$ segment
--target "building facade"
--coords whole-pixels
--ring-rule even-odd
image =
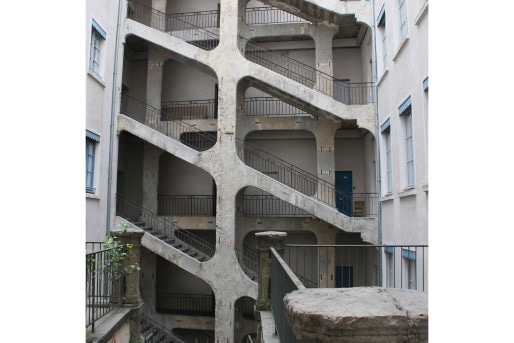
[[[205,337],[225,342],[241,342],[256,330],[252,309],[258,292],[254,266],[257,231],[287,231],[286,243],[328,245],[427,244],[428,185],[427,158],[428,81],[427,38],[428,2],[411,0],[371,1],[316,1],[168,0],[110,1],[88,0],[86,8],[88,55],[86,89],[86,241],[101,241],[116,221],[127,220],[147,231],[142,240],[141,290],[146,318],[184,337]],[[384,264],[371,263],[365,268],[357,268],[357,261],[344,261],[334,249],[319,256],[305,254],[306,260],[331,267],[310,272],[311,281],[333,287],[362,282],[381,283],[381,273],[387,274],[388,252],[384,252]],[[416,260],[414,248],[403,255],[407,262]],[[408,278],[414,288],[421,288],[417,279]],[[415,265],[414,273],[425,273],[425,269]],[[297,258],[288,262],[300,266]]]

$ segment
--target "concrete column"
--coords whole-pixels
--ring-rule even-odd
[[[319,280],[318,280],[320,288],[335,288],[335,248],[331,247],[324,247],[319,249],[318,259],[319,271]],[[331,245],[335,244],[336,237],[339,230],[332,228],[326,228],[321,230],[316,230],[317,244],[320,245]]]
[[[256,303],[256,311],[271,311],[271,296],[270,292],[271,284],[271,258],[270,247],[273,247],[282,257],[284,250],[284,241],[287,235],[285,232],[267,231],[261,232],[255,234],[258,239],[258,277],[259,281],[258,286],[258,297]]]
[[[333,37],[338,30],[338,26],[330,24],[319,23],[314,29],[312,33],[312,37],[315,43],[315,57],[316,69],[329,76],[333,76],[333,68],[332,45]],[[328,79],[322,77],[317,79],[317,83],[316,88],[325,93],[332,94],[333,88],[332,82]]]
[[[159,110],[161,109],[161,99],[162,87],[163,69],[165,57],[165,53],[158,48],[149,48],[148,53],[147,81],[146,99],[146,103],[151,106]]]
[[[145,142],[144,145],[143,170],[143,189],[142,206],[147,209],[156,214],[158,209],[158,198],[157,200],[158,193],[159,171],[159,158],[162,152],[163,151],[151,144]]]
[[[335,142],[334,138],[336,130],[340,127],[340,124],[334,122],[330,119],[324,118],[318,118],[318,124],[314,131],[316,139],[317,157],[317,169],[319,178],[333,185],[335,184],[335,152],[334,150]],[[321,183],[318,188],[318,197],[320,197],[327,203],[335,207],[335,194]]]
[[[123,306],[131,308],[130,331],[131,338],[140,338],[140,323],[143,307],[143,303],[140,292],[140,271],[131,271],[130,266],[136,265],[141,267],[141,239],[144,233],[144,230],[134,229],[125,229],[116,227],[118,228],[111,231],[111,235],[119,238],[121,244],[125,245],[129,244],[133,247],[129,250],[123,261],[123,265],[125,269],[130,271],[125,276],[125,300]]]
[[[142,296],[144,303],[148,305],[145,308],[145,313],[150,314],[155,313],[156,296],[155,292],[156,286],[156,268],[157,259],[155,254],[151,251],[146,249],[142,249],[141,254],[141,284]]]

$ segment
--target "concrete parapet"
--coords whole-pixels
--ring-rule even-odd
[[[320,342],[365,342],[369,343],[378,342],[394,343],[399,342],[428,342],[428,294],[420,291],[371,287],[357,287],[340,289],[306,289],[292,292],[284,297],[284,302],[288,320],[298,341],[303,343]]]

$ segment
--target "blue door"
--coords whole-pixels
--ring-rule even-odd
[[[353,190],[352,171],[336,171],[335,177],[336,195],[336,206],[339,211],[351,217],[352,211],[352,198],[351,194]]]

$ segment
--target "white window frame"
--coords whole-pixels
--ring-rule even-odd
[[[406,163],[406,184],[407,188],[413,188],[415,183],[414,160],[413,131],[412,118],[412,114],[410,110],[409,113],[404,114],[405,128]]]
[[[378,19],[377,26],[379,39],[379,43],[381,55],[381,72],[383,72],[387,69],[388,65],[388,50],[387,43],[386,20],[386,14],[384,9],[382,9],[380,16]]]
[[[400,30],[400,41],[402,41],[406,36],[408,32],[407,8],[407,0],[399,0],[399,12],[400,26],[399,24]]]
[[[90,71],[99,76],[100,74],[100,68],[101,46],[101,41],[102,39],[100,35],[94,30],[92,30],[91,34],[90,57],[89,67]]]
[[[89,71],[95,75],[101,78],[102,70],[103,48],[105,41],[106,37],[106,33],[94,19],[92,21],[91,35],[90,48],[89,67]]]
[[[393,190],[392,168],[392,153],[391,134],[389,129],[387,132],[384,132],[385,136],[386,144],[386,174],[387,178],[386,191],[387,194],[391,194]]]

